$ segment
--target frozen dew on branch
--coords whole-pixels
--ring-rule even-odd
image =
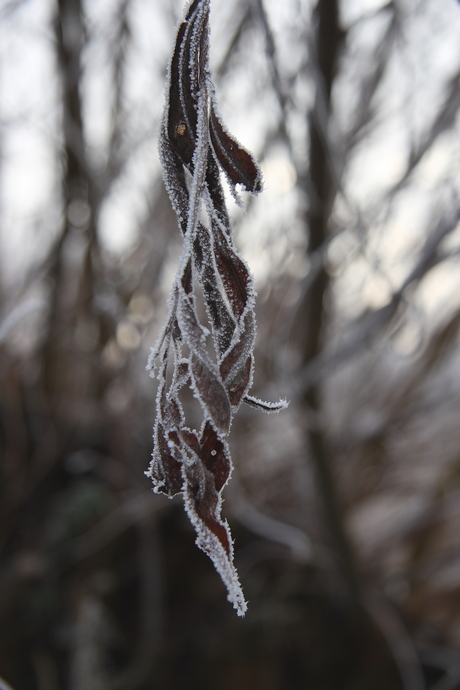
[[[221,516],[222,492],[231,475],[232,465],[228,444],[228,436],[233,416],[243,402],[265,412],[277,412],[288,405],[284,400],[274,403],[264,402],[248,395],[253,379],[255,328],[255,296],[252,277],[248,267],[235,249],[219,171],[224,172],[235,198],[237,186],[253,194],[262,191],[262,174],[254,158],[228,132],[219,115],[209,68],[209,0],[194,0],[188,6],[184,20],[179,26],[168,72],[167,95],[159,139],[159,148],[164,182],[184,238],[183,250],[169,299],[167,320],[149,359],[147,368],[158,380],[157,402],[152,461],[147,475],[152,479],[155,492],[172,496],[182,492],[186,511],[197,533],[196,543],[212,560],[228,591],[228,598],[240,616],[245,614],[247,607],[233,562],[233,544],[228,524]],[[199,431],[187,426],[179,394],[188,386],[200,404],[204,420]],[[201,324],[197,309],[196,285],[203,294],[208,324]],[[212,338],[214,357],[210,356],[207,344],[208,333]],[[206,209],[208,222],[202,223],[201,208]]]

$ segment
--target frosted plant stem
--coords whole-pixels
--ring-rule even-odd
[[[193,0],[187,8],[184,21],[179,26],[168,72],[167,95],[159,140],[159,149],[165,185],[184,238],[184,246],[168,303],[167,319],[146,366],[153,376],[156,360],[160,359],[152,460],[147,474],[152,480],[155,492],[172,496],[182,492],[186,511],[197,533],[196,543],[212,560],[227,589],[228,598],[241,617],[248,608],[233,562],[233,544],[228,523],[221,517],[222,495],[233,469],[228,443],[228,436],[233,416],[243,401],[263,411],[275,412],[287,407],[287,402],[265,403],[247,395],[252,383],[254,360],[255,321],[253,280],[248,267],[235,249],[219,169],[224,171],[235,198],[237,185],[254,194],[262,190],[262,173],[253,158],[228,132],[219,116],[208,64],[209,36],[208,32],[209,0]],[[201,408],[203,419],[200,429],[188,428],[180,393],[186,385],[191,389]],[[206,305],[207,325],[201,323],[196,310],[196,282],[201,288]],[[206,338],[212,332],[216,358],[208,354]],[[203,206],[207,212],[207,226],[200,219]],[[188,351],[187,356],[181,355],[184,345]],[[173,375],[167,379],[168,366]]]

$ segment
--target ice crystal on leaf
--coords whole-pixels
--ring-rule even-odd
[[[238,254],[234,245],[220,177],[222,168],[236,199],[236,185],[253,194],[262,190],[262,174],[253,157],[230,135],[219,116],[208,61],[210,0],[194,0],[189,4],[184,20],[179,26],[168,73],[167,98],[160,132],[159,147],[165,185],[184,237],[183,253],[169,299],[169,311],[164,328],[151,354],[147,368],[158,378],[157,413],[154,429],[154,448],[149,472],[155,492],[173,496],[182,491],[186,510],[197,534],[196,544],[210,556],[228,591],[228,598],[240,615],[244,615],[247,607],[233,562],[233,545],[228,524],[221,516],[222,492],[232,472],[232,464],[227,440],[233,416],[242,402],[266,412],[275,412],[285,407],[287,402],[266,403],[248,395],[252,383],[255,325],[253,281],[247,265]],[[188,428],[179,394],[187,385],[201,404],[204,420],[199,431]],[[200,322],[196,307],[196,284],[203,294],[209,329]],[[210,331],[216,358],[210,356],[205,340]],[[207,211],[208,223],[202,223],[202,207]]]

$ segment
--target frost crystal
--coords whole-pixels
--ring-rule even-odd
[[[228,524],[221,516],[222,492],[233,470],[227,440],[232,418],[242,401],[265,412],[276,412],[287,406],[287,402],[267,403],[247,395],[252,383],[255,330],[255,297],[251,275],[246,264],[235,249],[220,179],[221,167],[236,198],[236,185],[254,194],[262,190],[262,173],[253,158],[228,132],[219,116],[208,63],[210,0],[193,0],[188,7],[185,18],[178,28],[175,45],[168,72],[167,99],[160,132],[159,147],[165,185],[184,237],[184,248],[170,296],[168,317],[162,332],[151,354],[147,368],[152,376],[158,359],[157,414],[154,429],[154,449],[148,475],[152,479],[155,492],[173,496],[182,491],[187,513],[197,533],[196,544],[210,556],[228,591],[228,598],[240,616],[244,615],[247,607],[233,562],[233,545]],[[192,389],[202,408],[204,419],[200,431],[187,428],[179,393],[186,385]],[[195,284],[202,290],[215,352],[215,363],[208,352],[205,339],[209,331],[200,321],[196,309]],[[209,221],[207,226],[200,221],[202,206],[206,209]],[[190,173],[192,182],[187,184],[186,170]]]

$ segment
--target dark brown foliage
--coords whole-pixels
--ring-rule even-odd
[[[150,368],[154,367],[156,358],[160,357],[157,415],[155,426],[153,460],[149,472],[156,491],[171,496],[180,491],[184,492],[185,506],[198,534],[197,543],[212,559],[228,589],[229,597],[240,615],[244,614],[246,605],[233,564],[233,547],[228,525],[220,516],[221,493],[231,475],[232,467],[227,440],[232,418],[251,387],[255,331],[254,292],[248,268],[234,247],[216,160],[220,163],[234,189],[238,183],[249,192],[261,191],[261,173],[253,158],[228,134],[218,117],[208,65],[208,33],[209,1],[194,0],[178,30],[169,72],[168,95],[160,138],[165,185],[178,216],[185,243],[178,273],[170,297],[170,310],[164,331],[150,358]],[[187,426],[179,395],[184,385],[189,385],[200,402],[204,417],[201,433],[191,431]],[[210,358],[206,346],[207,330],[200,324],[196,309],[195,276],[204,296],[217,364]],[[210,224],[206,227],[198,218],[201,205],[206,208]],[[267,403],[260,408],[266,411],[279,411],[285,404],[271,405]],[[192,181],[187,185],[183,166],[192,174]],[[169,385],[167,381],[170,360],[174,363]],[[181,355],[184,344],[190,353],[186,359]]]

